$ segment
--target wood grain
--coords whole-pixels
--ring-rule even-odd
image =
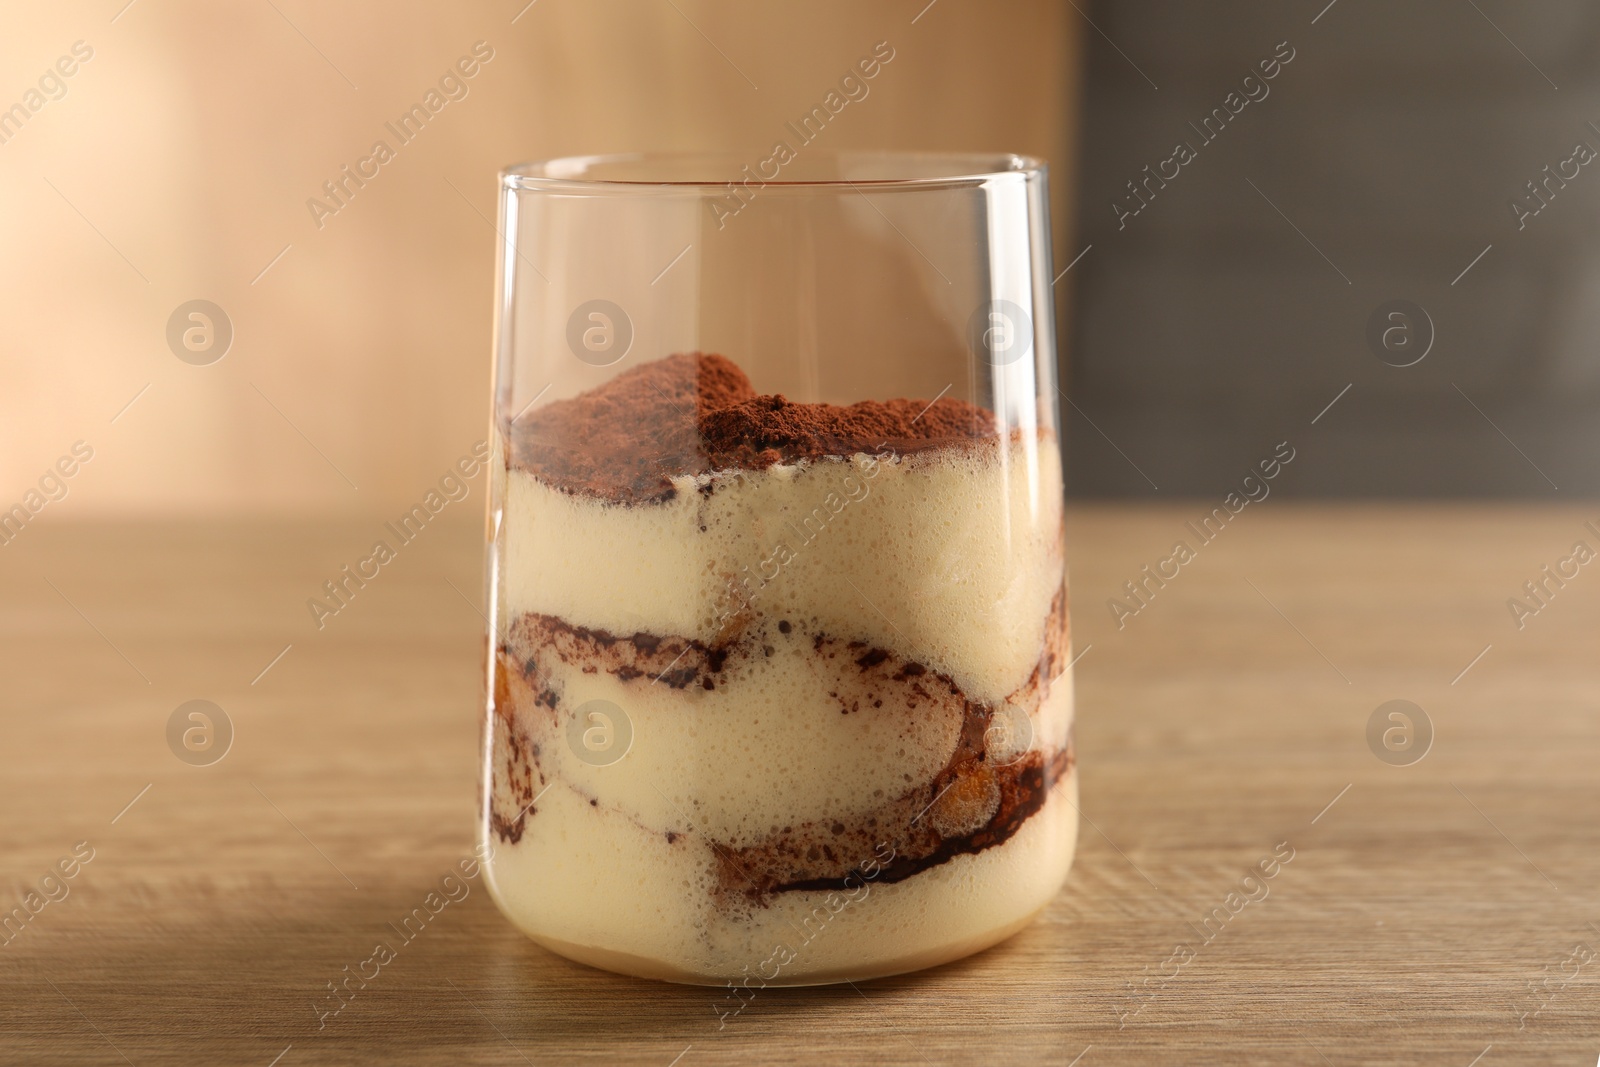
[[[319,633],[303,602],[375,537],[376,522],[314,525],[38,525],[0,555],[1,891],[7,909],[81,840],[95,855],[0,953],[0,1062],[33,1064],[340,1063],[642,1064],[1269,1063],[1588,1063],[1600,1050],[1594,962],[1572,956],[1599,944],[1595,651],[1600,575],[1585,568],[1518,632],[1504,601],[1581,537],[1599,509],[1301,508],[1272,500],[1250,507],[1119,631],[1105,600],[1168,550],[1202,508],[1071,508],[1084,831],[1071,881],[1041,922],[994,950],[932,972],[855,986],[764,992],[719,1031],[716,991],[639,982],[573,965],[537,949],[500,918],[480,885],[448,907],[322,1029],[315,1006],[471,848],[478,735],[480,536],[469,522],[431,527]],[[1387,766],[1368,750],[1364,730],[1373,708],[1394,697],[1419,703],[1437,731],[1431,752],[1412,767]],[[237,728],[231,751],[209,768],[184,765],[168,749],[164,730],[174,707],[195,697],[216,701]],[[1274,848],[1294,850],[1256,901],[1228,911],[1229,894]]]

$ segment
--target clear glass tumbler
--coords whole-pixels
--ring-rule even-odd
[[[630,974],[690,983],[807,984],[888,975],[942,963],[990,946],[1023,928],[1059,891],[1076,846],[1076,785],[1045,168],[1023,157],[805,153],[779,160],[676,155],[564,159],[513,167],[503,173],[488,586],[491,611],[481,834],[494,853],[488,880],[501,911],[538,943],[571,959]]]

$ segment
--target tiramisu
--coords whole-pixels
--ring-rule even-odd
[[[1058,890],[1072,859],[1076,822],[1060,464],[1050,431],[1000,426],[992,412],[958,399],[892,399],[837,406],[758,394],[738,365],[718,355],[684,354],[641,365],[584,394],[550,403],[500,427],[497,602],[483,833],[496,852],[488,880],[503,911],[534,939],[571,958],[627,973],[687,982],[811,983],[896,973],[944,962],[994,944],[1024,926]]]

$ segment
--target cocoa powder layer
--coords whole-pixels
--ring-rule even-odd
[[[863,401],[849,406],[794,402],[781,395],[757,394],[742,369],[722,355],[695,353],[673,355],[635,368],[588,392],[548,404],[509,425],[510,463],[562,491],[622,503],[660,503],[674,498],[673,477],[729,470],[759,470],[781,463],[888,450],[904,455],[945,447],[964,447],[997,434],[992,413],[959,399]]]

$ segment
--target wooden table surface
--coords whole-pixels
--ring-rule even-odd
[[[503,922],[480,884],[447,908],[337,1015],[318,1021],[329,991],[471,848],[478,732],[480,533],[471,524],[434,524],[318,632],[304,602],[378,535],[378,521],[312,524],[31,525],[0,553],[0,892],[9,910],[75,850],[92,854],[0,951],[0,1063],[79,1064],[699,1064],[1224,1063],[1590,1064],[1600,1052],[1600,875],[1599,565],[1582,567],[1519,631],[1506,600],[1570,552],[1600,508],[1304,506],[1274,499],[1251,506],[1119,630],[1105,602],[1143,567],[1164,557],[1204,506],[1070,509],[1084,831],[1071,880],[1042,920],[1003,946],[932,972],[851,986],[763,993],[719,1031],[716,991],[620,978],[549,956]],[[1368,747],[1368,717],[1392,698],[1419,704],[1435,731],[1431,751],[1410,767],[1387,764]],[[167,745],[168,718],[190,699],[215,701],[235,728],[231,749],[209,767],[183,763]],[[1293,855],[1269,881],[1244,880],[1273,851]]]

